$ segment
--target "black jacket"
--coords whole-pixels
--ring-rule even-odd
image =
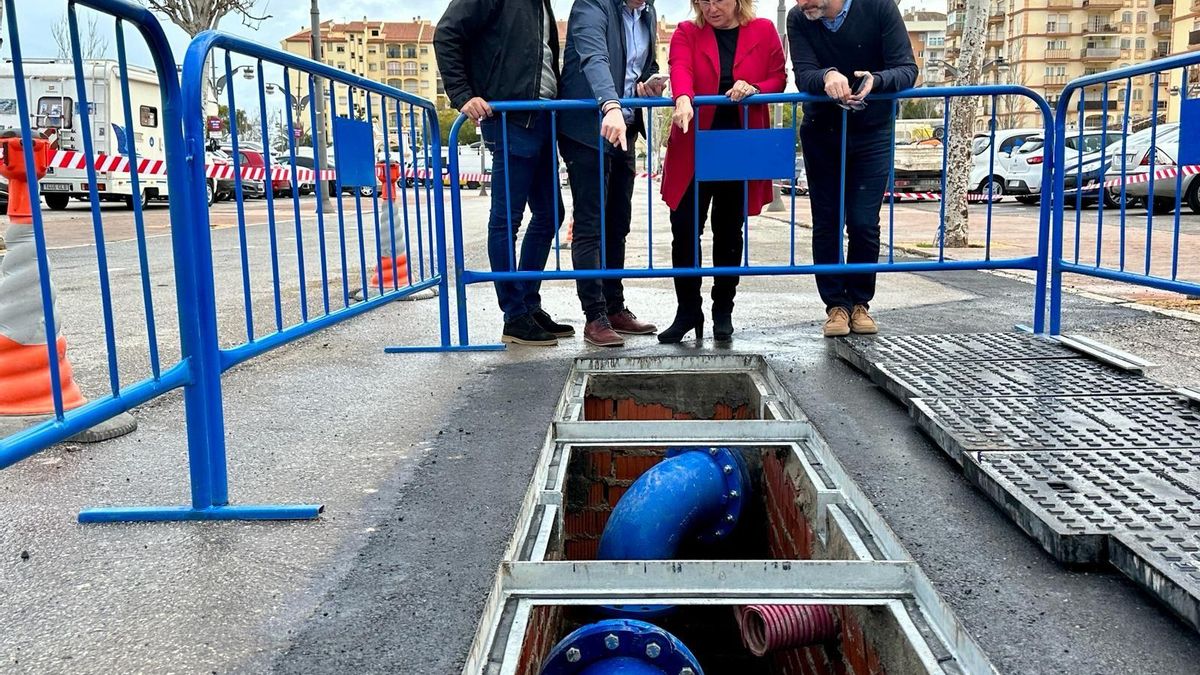
[[[557,26],[549,0],[452,0],[437,25],[434,37],[434,49],[445,92],[454,108],[459,109],[476,95],[488,101],[538,100],[542,73],[542,35],[544,16],[549,16],[552,66],[556,76],[560,71]],[[526,125],[530,116],[510,114],[508,120]]]

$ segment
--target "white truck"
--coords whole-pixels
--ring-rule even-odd
[[[128,69],[129,93],[133,129],[126,128],[119,67],[115,60],[89,60],[82,66],[89,106],[88,119],[94,151],[98,154],[128,156],[130,139],[135,140],[139,159],[162,160],[164,156],[161,100],[157,75],[153,70],[130,65]],[[58,150],[84,152],[83,135],[74,65],[71,61],[55,59],[26,59],[22,63],[25,81],[21,83],[28,101],[31,128],[44,134]],[[71,199],[89,200],[87,169],[52,168],[39,184],[47,205],[54,210],[65,209]],[[5,59],[0,65],[0,128],[20,128],[12,59]],[[130,172],[97,171],[96,188],[102,201],[124,201],[131,209],[135,201]],[[153,199],[167,199],[169,194],[166,175],[139,174],[142,205]]]

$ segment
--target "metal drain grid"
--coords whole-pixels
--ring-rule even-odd
[[[1056,342],[1024,333],[909,335],[881,337],[851,337],[837,340],[835,347],[839,356],[867,373],[872,364],[908,362],[1056,359],[1081,358],[1079,353]]]
[[[1116,535],[1111,543],[1110,556],[1113,565],[1130,578],[1158,597],[1186,622],[1194,628],[1200,631],[1200,532],[1194,531],[1124,533]]]
[[[972,454],[964,465],[966,475],[1008,513],[1016,523],[1059,560],[1069,563],[1099,563],[1106,559],[1107,536],[1122,533],[1158,533],[1189,530],[1200,535],[1200,452],[1194,449],[1108,450],[1082,452],[1017,452]]]
[[[1167,395],[1144,395],[1139,396],[1071,397],[947,398],[915,398],[910,401],[912,414],[920,426],[933,436],[945,451],[961,463],[963,453],[1001,451],[1134,449],[1182,447],[1200,447],[1200,410],[1195,409],[1185,397]]]
[[[1045,359],[1039,360],[976,361],[964,362],[891,363],[878,365],[882,385],[894,396],[904,402],[919,397],[1085,396],[1132,394],[1167,394],[1170,388],[1142,376],[1114,369],[1088,359]]]

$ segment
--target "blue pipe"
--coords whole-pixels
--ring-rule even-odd
[[[540,675],[703,675],[703,671],[695,657],[685,645],[672,634],[652,624],[637,620],[616,619],[602,621],[581,627],[563,639],[549,652]]]
[[[694,538],[707,542],[714,542],[728,535],[737,523],[749,484],[748,473],[739,453],[729,448],[693,448],[669,449],[666,459],[640,476],[623,496],[610,516],[602,536],[597,557],[602,560],[672,560],[683,541]]]

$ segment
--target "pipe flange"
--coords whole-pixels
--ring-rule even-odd
[[[722,498],[722,508],[714,521],[697,534],[697,539],[703,543],[712,544],[724,539],[732,532],[738,523],[748,490],[751,484],[748,469],[740,453],[735,449],[727,447],[682,447],[668,449],[665,456],[671,458],[690,452],[702,453],[710,459],[721,473],[724,486]]]
[[[652,624],[632,619],[612,619],[586,625],[569,634],[550,651],[540,675],[572,675],[583,671],[593,664],[612,658],[637,659],[660,670],[667,675],[676,675],[689,669],[697,675],[704,675],[695,657],[681,641],[670,633]]]

